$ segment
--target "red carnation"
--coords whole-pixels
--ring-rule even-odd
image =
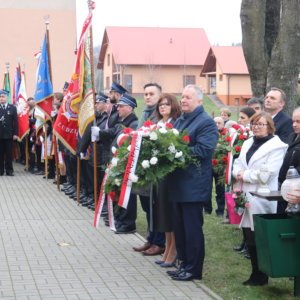
[[[114,201],[115,201],[116,195],[117,194],[113,191],[109,192],[109,197]]]
[[[238,139],[241,140],[246,140],[247,139],[247,135],[242,134],[240,135],[239,135]]]
[[[236,148],[234,148],[236,152],[240,152],[241,151],[241,147],[238,145],[236,146],[234,147]]]
[[[188,135],[184,135],[182,138],[182,139],[185,143],[189,143],[190,141],[190,137]]]
[[[227,156],[223,156],[222,158],[222,162],[226,164],[227,164],[228,160]]]
[[[134,129],[127,127],[129,128],[124,128],[123,131],[123,133],[128,134],[130,134],[133,130]]]
[[[170,123],[166,123],[165,126],[166,128],[171,129],[173,128],[173,125]]]
[[[149,127],[154,124],[152,121],[148,120],[144,122],[143,126],[145,127]]]
[[[218,160],[216,159],[212,159],[212,165],[215,166],[218,164]]]
[[[242,127],[239,126],[241,125],[235,124],[231,126],[233,127],[232,128],[236,129],[234,130],[238,130]]]
[[[232,139],[230,136],[227,136],[225,139],[225,141],[229,143]]]
[[[226,135],[227,133],[227,128],[223,128],[220,132],[220,135]]]

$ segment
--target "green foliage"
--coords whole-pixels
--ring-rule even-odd
[[[150,122],[145,122],[144,135],[142,139],[140,152],[136,167],[135,174],[131,174],[130,178],[133,183],[133,188],[137,188],[146,186],[157,183],[161,179],[176,169],[185,167],[195,160],[190,156],[190,151],[188,146],[189,138],[185,133],[179,133],[176,129],[172,128],[172,124],[166,124],[166,127],[158,127]],[[123,136],[127,139],[118,149],[116,154],[111,161],[111,167],[108,172],[107,181],[105,185],[105,189],[106,193],[115,192],[118,197],[126,168],[129,156],[131,150],[132,134],[128,129],[124,129],[127,135]]]

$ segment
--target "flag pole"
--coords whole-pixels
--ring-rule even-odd
[[[29,131],[26,137],[25,135],[25,166],[27,172],[29,169],[29,141],[28,142],[29,136]],[[24,75],[24,80],[26,84],[25,69],[25,62],[23,65]],[[20,61],[18,63],[20,66]],[[20,73],[21,71],[21,66],[20,68]],[[28,100],[27,98],[26,101]]]
[[[95,95],[94,72],[94,65],[93,44],[93,36],[92,23],[89,30],[90,48],[90,58],[91,68],[92,88],[93,96],[94,108],[95,106],[95,100],[96,102]],[[93,150],[94,154],[93,161],[94,167],[93,171],[94,171],[93,175],[94,181],[94,205],[96,209],[98,196],[97,175],[97,151],[96,142],[97,141],[93,142]],[[88,0],[88,6],[90,13],[91,13],[94,8],[94,2],[90,0]],[[96,126],[96,116],[94,119],[94,124],[92,125]],[[95,113],[95,108],[94,110],[94,115]]]
[[[56,137],[53,133],[52,137],[52,141],[54,156],[55,161],[56,177],[57,189],[60,190],[60,173],[58,163],[58,157],[57,142]],[[49,27],[49,16],[45,17],[46,31],[47,46],[48,56],[49,70],[50,78],[51,82],[53,82],[52,77],[52,68],[51,59],[50,46]]]
[[[49,26],[50,22],[49,20],[50,16],[48,15],[44,17],[44,19],[46,28],[46,32],[47,50],[48,56],[49,72],[51,83],[53,82],[52,74],[52,70],[50,46],[50,41]],[[52,143],[54,152],[56,171],[57,183],[57,187],[59,191],[60,182],[59,181],[59,172],[57,156],[57,151],[56,142],[53,141],[53,137],[52,139]],[[47,166],[48,166],[48,152],[47,152],[45,161]],[[46,173],[45,171],[46,177],[47,180],[48,178],[48,169]],[[47,146],[47,140],[46,143],[46,148],[48,151]],[[52,119],[49,120],[51,120],[51,125],[49,126],[52,126]],[[46,135],[47,137],[47,133],[45,133]]]
[[[81,162],[79,157],[77,157],[77,175],[76,190],[76,194],[78,206],[80,203],[80,182],[81,166]]]

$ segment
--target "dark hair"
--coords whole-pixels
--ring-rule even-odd
[[[278,91],[281,95],[281,100],[285,102],[286,102],[286,95],[284,91],[283,90],[276,87],[271,87],[270,91]]]
[[[147,89],[145,88],[153,86],[156,87],[158,90],[159,88],[160,93],[162,90],[162,88],[159,84],[155,83],[148,83],[144,85],[144,89]]]
[[[259,104],[262,109],[263,107],[263,98],[261,97],[253,97],[247,101],[247,105],[250,106],[250,105]]]
[[[250,107],[242,107],[244,108],[240,109],[240,113],[241,112],[247,115],[249,119],[250,118],[257,112],[252,108]]]
[[[250,125],[251,124],[252,124],[259,121],[260,119],[260,118],[264,117],[265,118],[268,125],[268,134],[272,134],[272,136],[275,132],[275,127],[274,122],[272,117],[269,113],[265,112],[261,112],[261,113],[256,114],[252,117]]]
[[[159,111],[159,103],[164,99],[166,99],[168,104],[170,104],[171,107],[170,116],[173,120],[175,120],[180,116],[181,112],[181,108],[175,95],[167,93],[165,93],[161,95],[158,101],[156,108],[156,114],[158,118],[158,119],[162,119],[162,116]]]
[[[28,101],[26,102],[31,101],[33,100],[34,102],[34,98],[33,97],[30,97],[26,100]]]

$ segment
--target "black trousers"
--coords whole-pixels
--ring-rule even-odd
[[[199,202],[190,202],[188,203],[174,203],[174,231],[175,235],[176,247],[178,259],[182,261],[182,266],[187,272],[191,273],[196,277],[202,279],[202,272],[205,254],[205,246],[203,230],[202,228],[203,224],[203,203]]]
[[[0,173],[4,173],[4,170],[6,170],[6,172],[13,172],[12,158],[13,140],[11,139],[0,139]]]
[[[133,194],[130,194],[130,196],[128,204],[127,209],[125,209],[121,207],[117,207],[117,210],[115,216],[115,221],[117,229],[122,227],[126,230],[135,230],[136,228],[137,209],[137,195]]]
[[[146,196],[139,195],[141,205],[143,210],[146,214],[147,223],[148,227],[148,232],[147,241],[152,245],[156,245],[160,247],[164,247],[165,245],[165,234],[161,232],[155,231],[151,231],[150,228],[150,215],[151,211],[150,206],[150,197]]]
[[[224,214],[225,206],[225,185],[219,183],[219,176],[217,173],[213,172],[212,180],[216,181],[215,182],[216,197],[217,207],[216,211],[215,211],[217,215],[222,215]],[[205,212],[210,213],[212,212],[212,197],[210,197],[207,202],[205,202],[204,206]]]

